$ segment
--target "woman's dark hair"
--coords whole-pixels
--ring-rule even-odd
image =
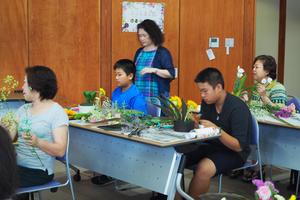
[[[7,130],[0,126],[0,172],[1,176],[0,183],[0,199],[7,199],[11,197],[14,193],[16,188],[16,184],[17,178],[16,176],[17,172],[16,155],[12,141],[7,131]]]
[[[200,83],[198,82],[204,83],[206,82],[214,88],[215,88],[217,84],[221,84],[224,89],[224,79],[221,73],[218,69],[209,67],[210,68],[203,69],[205,70],[200,71],[194,80],[195,83]]]
[[[164,41],[164,37],[162,32],[158,25],[152,20],[148,19],[146,19],[137,25],[137,29],[144,29],[149,35],[152,41],[156,46],[160,46],[162,45]]]
[[[58,89],[57,85],[57,81],[55,73],[49,68],[45,66],[30,66],[32,67],[27,67],[25,70],[27,76],[28,86],[32,88],[32,90],[34,90],[40,93],[40,96],[41,100],[46,99],[52,99],[54,98],[56,94]]]
[[[115,63],[113,69],[114,67],[114,70],[118,69],[122,69],[126,74],[127,76],[131,74],[131,73],[133,74],[133,78],[132,81],[134,81],[136,71],[136,67],[133,61],[132,61],[128,59],[121,59],[119,60]]]
[[[269,55],[261,55],[257,56],[254,60],[253,63],[253,66],[257,60],[261,61],[263,65],[263,69],[269,73],[268,76],[274,80],[277,76],[276,72],[277,70],[277,66],[275,58]]]

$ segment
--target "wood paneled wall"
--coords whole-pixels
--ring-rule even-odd
[[[251,61],[253,54],[253,45],[246,46],[245,44],[253,43],[254,35],[253,28],[247,26],[254,26],[253,21],[252,24],[246,23],[247,16],[246,15],[245,9],[250,1],[244,0],[200,0],[196,1],[192,0],[183,0],[180,5],[180,60],[179,83],[179,95],[189,99],[193,99],[199,102],[200,100],[200,94],[196,85],[194,79],[198,72],[207,67],[217,67],[223,74],[225,78],[225,87],[228,91],[232,90],[236,74],[236,67],[239,65],[247,68],[248,73],[251,68]],[[219,37],[219,48],[213,48],[216,59],[209,61],[206,52],[209,47],[209,37]],[[225,42],[225,38],[234,38],[234,47],[230,49],[230,54],[226,56]],[[250,57],[250,63],[248,59],[244,61],[244,57]],[[249,54],[245,56],[244,52],[248,52]],[[247,35],[243,34],[247,31]]]
[[[27,23],[28,25],[27,16],[27,0],[17,0],[13,1],[9,0],[1,0],[0,7],[0,80],[2,80],[5,76],[9,74],[13,76],[20,81],[20,88],[23,83],[24,69],[25,66],[28,65],[28,44]]]
[[[79,103],[83,101],[82,91],[87,90],[98,90],[100,81],[100,62],[99,58],[100,46],[100,19],[99,12],[100,6],[99,1],[91,0],[84,1],[78,0],[46,0],[42,1],[38,0],[29,0],[28,8],[29,14],[29,65],[45,65],[49,66],[56,72],[59,85],[59,91],[57,96],[57,100],[64,104],[75,103]]]
[[[122,0],[113,0],[112,3],[113,12],[112,13],[112,64],[116,62],[118,59],[125,58],[133,59],[136,51],[140,46],[137,37],[137,33],[127,32],[122,32],[121,28],[122,18]],[[174,64],[176,66],[178,66],[179,52],[179,0],[153,0],[150,2],[160,2],[165,4],[165,20],[164,29],[165,41],[163,45],[169,49],[172,55]],[[172,83],[171,87],[172,93],[178,94],[178,79],[175,79]],[[112,88],[116,87],[114,73],[112,73],[112,79],[113,81]],[[128,1],[141,2],[147,2],[140,0],[130,0]]]
[[[120,58],[133,58],[136,49],[140,46],[137,39],[136,33],[126,33],[121,31],[122,0],[89,0],[85,1],[77,0],[2,0],[0,6],[0,78],[9,73],[15,75],[22,82],[25,66],[38,64],[50,66],[57,73],[59,84],[59,92],[56,100],[65,105],[76,104],[83,101],[82,90],[97,90],[100,86],[105,88],[109,94],[115,86],[115,80],[112,65]],[[200,100],[199,92],[193,80],[197,73],[202,69],[208,66],[216,66],[222,71],[225,77],[226,87],[229,91],[232,88],[237,65],[245,67],[247,72],[250,73],[254,47],[254,33],[255,1],[247,0],[145,0],[145,2],[165,2],[165,46],[171,51],[174,63],[179,69],[179,77],[172,84],[171,94],[176,94],[187,99]],[[214,50],[217,59],[208,61],[205,51],[208,47],[208,40],[210,36],[220,37],[220,47]],[[226,55],[224,44],[225,37],[235,37],[235,47],[230,49],[230,55]],[[141,0],[129,0],[133,1],[143,1]]]

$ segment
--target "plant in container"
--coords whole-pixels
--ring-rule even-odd
[[[84,91],[83,94],[85,99],[85,103],[80,104],[79,107],[79,112],[82,113],[87,113],[94,109],[94,102],[96,95],[96,91]]]
[[[193,108],[185,103],[183,99],[177,98],[175,97],[167,98],[164,96],[160,96],[158,97],[161,103],[161,105],[154,104],[155,106],[160,107],[163,113],[174,121],[174,130],[180,132],[188,132],[193,129],[194,129],[194,122],[192,119],[192,115],[191,110],[192,112]],[[175,99],[178,102],[174,102]]]

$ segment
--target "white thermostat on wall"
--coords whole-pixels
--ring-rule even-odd
[[[212,48],[218,48],[219,46],[219,38],[217,37],[210,37],[209,40],[209,47]]]

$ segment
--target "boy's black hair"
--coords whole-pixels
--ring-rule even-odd
[[[132,81],[134,82],[135,75],[136,71],[136,67],[133,61],[128,59],[121,59],[119,60],[115,63],[113,69],[114,67],[114,70],[118,69],[122,69],[126,74],[127,76],[131,74],[132,72],[133,76],[133,80]]]
[[[148,19],[146,19],[137,25],[137,29],[144,29],[149,35],[153,43],[157,46],[161,46],[164,41],[164,36],[161,30],[157,24],[156,25],[155,21]]]
[[[30,66],[25,69],[26,74],[28,83],[28,86],[32,88],[34,90],[40,93],[40,96],[41,100],[46,99],[52,99],[54,98],[56,94],[58,89],[57,85],[57,81],[55,73],[48,67],[44,66]]]
[[[194,80],[195,83],[199,83],[199,82],[203,83],[207,82],[208,83],[214,88],[215,88],[217,84],[221,84],[223,89],[224,89],[224,79],[222,74],[219,70],[215,68],[210,67],[203,70],[198,73]]]
[[[275,58],[269,55],[260,55],[258,56],[254,59],[253,64],[254,65],[257,60],[261,61],[263,64],[263,69],[269,73],[269,77],[273,79],[274,80],[275,80],[277,76],[276,72],[277,68],[277,66]]]

